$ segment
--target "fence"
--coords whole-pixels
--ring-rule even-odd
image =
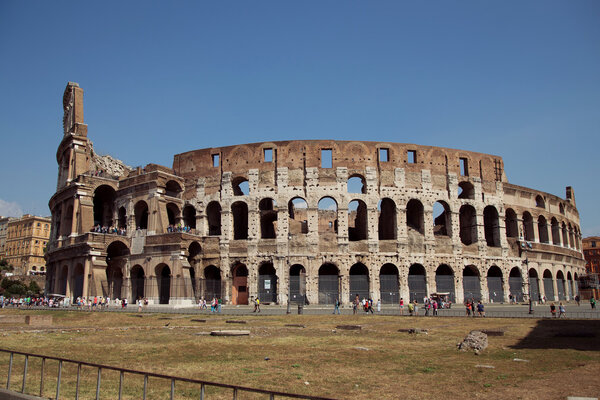
[[[8,369],[6,389],[11,390],[11,380],[15,374],[21,378],[20,373],[12,370],[16,369],[15,364],[20,364],[15,356],[23,356],[22,383],[19,392],[26,394],[44,396],[44,384],[51,377],[46,377],[49,361],[57,363],[56,382],[55,392],[53,389],[54,398],[59,400],[61,392],[61,383],[64,378],[63,373],[68,363],[77,366],[74,398],[78,400],[82,391],[83,367],[90,367],[96,370],[95,377],[95,399],[100,399],[103,371],[112,371],[118,373],[118,395],[110,396],[105,395],[104,398],[115,398],[122,399],[125,386],[125,374],[132,375],[138,375],[143,377],[143,383],[142,394],[138,393],[134,398],[141,398],[146,400],[149,390],[149,378],[156,378],[162,381],[164,386],[165,382],[170,382],[169,399],[174,400],[176,392],[176,386],[185,383],[194,385],[199,388],[196,398],[204,399],[208,398],[207,388],[220,388],[231,392],[232,399],[237,400],[240,393],[251,393],[268,396],[269,399],[284,398],[325,400],[333,400],[329,398],[273,391],[186,378],[122,368],[62,358],[4,349],[0,349],[0,353],[9,353]],[[26,389],[28,374],[30,367],[30,359],[37,359],[41,360],[40,368],[39,389],[36,393],[27,393]]]

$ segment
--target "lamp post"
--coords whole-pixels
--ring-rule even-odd
[[[521,249],[524,254],[525,259],[523,260],[523,264],[525,264],[526,268],[526,275],[528,279],[528,298],[529,308],[528,313],[532,316],[534,312],[533,307],[532,294],[531,285],[528,268],[528,260],[527,253],[528,249],[532,248],[532,246],[531,242],[527,241],[521,241],[520,246]],[[525,285],[525,283],[522,284]]]
[[[288,273],[288,288],[287,309],[286,314],[291,314],[291,307],[290,303],[291,293],[291,272],[290,268],[289,251],[290,242],[292,238],[292,237],[291,233],[288,233],[287,253],[286,262]]]

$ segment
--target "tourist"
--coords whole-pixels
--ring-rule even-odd
[[[575,301],[576,301],[578,306],[580,306],[580,299],[579,295],[576,295],[575,297]]]
[[[465,304],[466,315],[468,318],[471,314],[471,304],[468,300]]]
[[[415,316],[416,316],[420,315],[418,313],[418,305],[417,300],[414,300],[413,304],[414,306],[414,310]]]
[[[596,301],[594,297],[592,296],[590,299],[590,301],[591,309],[595,309],[596,305]]]
[[[334,303],[334,309],[333,314],[336,314],[336,312],[339,316],[340,312],[340,308],[339,310],[340,304],[339,298],[336,298],[335,302]]]
[[[478,301],[477,308],[478,315],[481,317],[485,317],[484,305],[483,305],[481,301]]]
[[[438,305],[437,301],[434,300],[433,303],[433,314],[434,316],[438,316]]]
[[[553,318],[556,317],[556,308],[554,303],[551,303],[550,308],[551,314]]]
[[[414,308],[414,307],[412,303],[408,303],[408,308],[409,316],[413,316]]]
[[[559,314],[558,318],[565,317],[566,319],[566,311],[564,306],[562,302],[560,302],[559,305]]]
[[[377,312],[380,313],[381,311],[381,303],[380,299],[378,299],[377,304]]]
[[[403,297],[402,299],[401,297],[399,303],[400,311],[400,315],[403,315],[404,303]]]
[[[138,312],[142,312],[143,306],[141,297],[138,297],[137,302],[138,308]]]

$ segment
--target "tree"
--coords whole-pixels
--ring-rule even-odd
[[[14,270],[14,267],[5,259],[0,259],[0,272],[10,272]]]

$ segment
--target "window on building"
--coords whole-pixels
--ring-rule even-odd
[[[591,247],[596,247],[596,241],[591,241]]]
[[[382,162],[388,162],[389,160],[389,149],[387,148],[380,148],[379,151],[379,161]]]
[[[417,162],[417,157],[416,150],[408,150],[407,153],[407,162],[413,164]]]
[[[468,159],[466,158],[461,158],[459,159],[460,163],[460,175],[463,176],[468,176]]]
[[[272,162],[273,160],[273,149],[269,148],[265,148],[263,151],[264,155],[264,162]]]
[[[332,168],[332,149],[322,149],[321,152],[321,168]]]
[[[219,160],[220,162],[220,158],[219,154],[213,154],[212,157],[212,161],[213,167],[218,167],[220,165]]]

